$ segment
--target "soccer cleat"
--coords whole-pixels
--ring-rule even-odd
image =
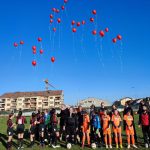
[[[108,146],[111,148],[109,149],[112,149],[112,145]]]
[[[130,145],[128,145],[127,148],[130,149]]]
[[[60,145],[57,145],[54,147],[59,148],[60,148]]]
[[[137,149],[137,147],[134,143],[133,146],[133,147]]]
[[[123,147],[121,143],[120,147],[122,150]]]
[[[116,146],[117,150],[119,147],[117,144]]]
[[[146,142],[145,147],[146,148],[148,148],[148,144]]]
[[[108,145],[106,145],[106,149],[108,149]]]
[[[52,148],[54,148],[55,150],[56,146],[52,144]]]

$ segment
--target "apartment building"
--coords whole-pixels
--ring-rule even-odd
[[[30,110],[30,109],[34,110],[43,109],[56,108],[60,108],[60,107],[64,102],[64,95],[62,90],[58,90],[56,91],[48,90],[50,91],[46,91],[28,92],[20,92],[10,93],[6,93],[1,96],[0,97],[0,110],[6,110],[4,111],[15,110]]]

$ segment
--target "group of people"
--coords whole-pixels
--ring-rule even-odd
[[[65,141],[68,149],[70,149],[72,145],[80,144],[83,149],[86,146],[90,148],[96,148],[96,146],[101,146],[104,144],[107,149],[112,147],[113,141],[116,145],[116,148],[123,148],[122,139],[122,124],[125,131],[126,131],[127,141],[128,145],[127,146],[128,150],[130,148],[132,143],[133,148],[137,148],[136,144],[137,140],[136,132],[134,122],[134,115],[133,111],[128,102],[127,101],[123,113],[123,118],[114,104],[110,113],[107,109],[106,109],[102,101],[100,109],[96,109],[94,105],[92,105],[89,113],[84,109],[80,106],[77,108],[69,107],[71,108],[67,108],[62,104],[61,111],[58,115],[55,109],[51,109],[50,111],[46,110],[43,112],[38,111],[37,113],[32,113],[30,120],[30,125],[29,129],[30,137],[30,142],[29,148],[34,146],[35,139],[40,142],[40,146],[44,148],[46,141],[52,148],[56,148],[61,147],[58,145],[58,141]],[[16,131],[18,135],[18,149],[23,148],[23,144],[25,125],[27,122],[26,118],[23,116],[21,111],[19,111],[18,115],[14,124],[13,122],[14,114],[10,113],[7,123],[8,128],[7,129],[8,136],[7,149],[10,150],[12,146],[12,140],[14,132],[14,128],[16,125]],[[145,146],[146,148],[150,148],[150,114],[147,107],[142,100],[140,104],[139,111],[135,114],[139,114],[139,125],[142,129]]]

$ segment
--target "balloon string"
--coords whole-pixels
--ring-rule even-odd
[[[21,62],[22,52],[22,45],[20,45],[19,55],[19,59]]]
[[[72,33],[73,35],[73,55],[75,63],[76,63],[77,59],[76,58],[75,45],[75,37],[74,33]]]
[[[121,70],[122,73],[123,71],[123,58],[122,60],[123,52],[123,44],[121,40],[120,45],[120,57],[119,55],[120,60]]]
[[[82,26],[82,31],[81,44],[81,49],[84,56],[86,56],[86,52],[84,46],[84,36],[85,38],[84,33],[84,26]]]

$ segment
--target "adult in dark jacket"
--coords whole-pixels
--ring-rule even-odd
[[[130,105],[130,101],[128,101],[125,103],[125,107],[123,112],[123,116],[127,114],[129,112],[130,112],[133,118],[134,119],[134,113],[133,110]],[[137,141],[137,136],[135,126],[134,120],[133,120],[134,136],[135,140],[136,143]],[[124,131],[126,127],[126,124],[124,120],[123,125]]]

